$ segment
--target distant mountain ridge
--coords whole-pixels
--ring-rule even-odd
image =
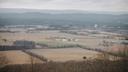
[[[36,24],[41,25],[45,24],[50,25],[75,25],[83,27],[84,26],[95,26],[93,25],[98,24],[100,26],[114,26],[118,27],[119,25],[119,27],[127,29],[128,27],[128,14],[126,13],[119,14],[117,11],[115,15],[113,11],[113,13],[111,13],[105,12],[107,13],[101,12],[93,12],[85,11],[69,10],[45,10],[35,9],[37,10],[33,9],[8,9],[3,8],[1,9],[0,10],[0,25],[21,25],[19,24],[26,25],[26,24],[31,25]]]
[[[72,13],[76,14],[74,13],[79,14],[86,14],[90,13],[97,14],[115,14],[113,15],[117,14],[115,15],[124,14],[128,14],[128,12],[126,11],[112,12],[114,11],[91,11],[77,10],[57,10],[43,9],[30,9],[16,8],[0,8],[0,13],[24,13],[28,12],[28,13],[32,12],[45,13],[58,14],[70,14]]]

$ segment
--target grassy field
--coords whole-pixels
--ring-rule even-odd
[[[30,62],[31,58],[32,57],[27,54],[21,51],[17,51],[19,50],[15,51],[17,50],[13,51],[15,50],[11,51],[0,51],[0,54],[3,54],[6,58],[8,61],[9,66],[11,63],[11,65],[16,64],[30,64],[31,60]],[[38,59],[34,58],[33,58],[35,63],[41,63],[43,62]]]
[[[73,60],[76,61],[78,61],[88,60],[91,59],[89,60],[97,58],[97,55],[100,53],[93,51],[91,51],[79,48],[62,48],[58,49],[42,49],[28,50],[35,54],[40,55],[38,56],[42,56],[48,59],[49,60],[59,62],[57,61],[62,62]],[[84,57],[87,59],[82,58]]]

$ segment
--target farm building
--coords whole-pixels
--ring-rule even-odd
[[[35,42],[31,41],[22,40],[18,40],[14,42],[13,45],[16,46],[22,46],[31,48],[35,48]]]

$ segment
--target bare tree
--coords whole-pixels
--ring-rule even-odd
[[[31,72],[34,72],[34,57],[32,56],[30,56],[30,60],[31,68]]]
[[[1,68],[8,64],[8,60],[4,54],[0,53],[0,68]]]

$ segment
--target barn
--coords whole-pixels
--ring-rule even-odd
[[[13,45],[16,46],[20,46],[24,47],[35,48],[35,44],[36,46],[35,42],[31,41],[23,40],[18,40],[14,41]]]

